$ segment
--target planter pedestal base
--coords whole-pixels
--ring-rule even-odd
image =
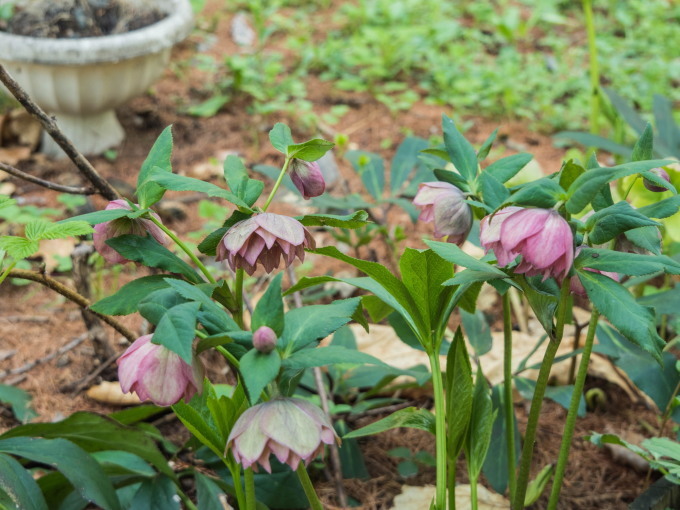
[[[76,146],[84,154],[100,154],[107,150],[120,144],[126,135],[113,110],[109,110],[101,113],[84,116],[77,116],[59,113],[55,115],[57,123],[62,131]],[[43,132],[41,152],[51,157],[62,158],[66,155],[62,150],[47,133]]]

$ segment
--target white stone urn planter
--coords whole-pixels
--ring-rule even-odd
[[[143,93],[162,74],[168,63],[172,46],[187,37],[193,25],[193,15],[189,0],[142,0],[147,5],[151,5],[168,14],[164,19],[141,29],[114,35],[68,39],[39,38],[15,35],[0,31],[0,61],[14,78],[43,109],[56,117],[59,126],[81,152],[88,154],[98,154],[119,144],[124,139],[124,131],[116,117],[114,109],[134,97]],[[62,150],[45,133],[41,151],[51,156],[64,157]]]

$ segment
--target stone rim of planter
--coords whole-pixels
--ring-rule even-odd
[[[157,53],[171,47],[188,36],[193,26],[193,14],[190,3],[185,0],[156,0],[153,4],[167,15],[164,19],[143,28],[119,34],[68,39],[43,38],[17,35],[0,31],[0,48],[3,48],[3,54],[15,61],[53,65],[83,65],[96,63],[115,62],[124,59],[129,59],[152,53]]]

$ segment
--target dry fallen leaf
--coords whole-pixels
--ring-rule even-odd
[[[29,158],[32,150],[28,147],[22,146],[13,146],[11,147],[0,147],[0,161],[7,164],[7,165],[14,166],[20,161]],[[4,172],[3,173],[5,175],[9,175]],[[0,174],[0,180],[2,177]]]
[[[99,402],[114,405],[126,406],[140,404],[142,403],[135,393],[131,393],[123,394],[118,382],[103,381],[103,382],[88,389],[86,393],[88,397]]]
[[[31,115],[23,109],[17,109],[12,111],[4,117],[1,125],[0,138],[0,145],[7,146],[13,144],[25,146],[29,149],[29,154],[39,146],[42,130],[40,123]]]
[[[58,257],[64,257],[69,258],[77,242],[77,240],[73,238],[68,238],[66,239],[60,239],[41,241],[39,250],[37,254],[42,257],[47,272],[53,272],[60,264]]]
[[[435,495],[435,487],[431,485],[425,486],[404,486],[401,493],[395,497],[391,510],[429,510],[432,501]],[[480,484],[477,489],[478,491],[478,510],[493,510],[508,509],[510,505],[509,501],[501,495],[490,491]],[[461,484],[456,486],[456,510],[471,510],[472,506],[470,498],[470,484]]]

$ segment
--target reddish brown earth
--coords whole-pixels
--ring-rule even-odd
[[[172,124],[175,143],[173,162],[175,171],[191,175],[193,167],[228,150],[244,156],[247,164],[281,164],[281,160],[268,143],[268,131],[278,120],[290,124],[297,141],[317,134],[298,130],[294,119],[272,116],[265,118],[248,114],[246,99],[235,99],[213,118],[201,119],[179,114],[178,107],[200,99],[196,93],[205,77],[185,66],[202,37],[195,35],[175,50],[176,72],[169,70],[148,95],[133,100],[117,112],[128,134],[113,162],[101,157],[90,158],[97,169],[125,192],[133,187],[138,169],[154,141],[165,126]],[[630,401],[624,393],[605,382],[596,380],[589,382],[605,389],[607,403],[579,420],[560,509],[623,508],[648,485],[644,475],[614,461],[609,454],[580,439],[587,433],[613,427],[615,431],[632,431],[650,435],[644,424],[655,424],[655,412]],[[86,332],[77,307],[38,285],[18,287],[6,283],[0,287],[0,351],[15,350],[16,354],[0,363],[0,371],[14,369],[50,353]],[[316,112],[327,112],[332,104],[345,103],[351,108],[332,131],[347,134],[355,146],[390,158],[403,136],[403,128],[424,139],[440,132],[442,108],[420,102],[396,116],[368,95],[334,91],[330,85],[311,76],[307,87]],[[114,408],[92,401],[83,392],[73,395],[60,389],[92,372],[97,365],[92,347],[84,342],[71,351],[18,377],[10,376],[0,382],[14,381],[34,396],[33,404],[42,421],[58,420],[77,410],[108,412]],[[418,476],[402,481],[396,471],[397,461],[385,452],[399,445],[434,453],[434,439],[423,432],[402,429],[361,441],[372,478],[366,481],[347,480],[348,493],[364,503],[363,509],[386,509],[403,484],[433,484],[434,470],[424,468]],[[545,171],[558,171],[564,151],[554,147],[549,137],[532,133],[515,121],[475,119],[466,135],[478,145],[500,124],[499,139],[511,153],[518,148],[532,153]],[[545,404],[539,431],[535,466],[540,467],[556,460],[566,411],[548,400]],[[63,184],[77,185],[81,181],[68,161],[49,161],[37,155],[17,163],[21,169]],[[230,14],[221,13],[223,2],[209,2],[204,19],[218,19],[215,43],[206,51],[218,58],[235,47],[229,36]],[[16,196],[36,205],[56,206],[55,194],[21,181],[13,181]],[[202,227],[203,221],[196,212],[195,202],[186,205],[186,221],[165,220],[182,236]],[[344,181],[335,185],[335,193],[361,190],[360,183],[346,161],[339,160]],[[406,229],[410,245],[417,245],[420,235],[431,235],[427,227],[419,226],[417,231],[405,218],[395,217]],[[95,277],[102,282],[99,291],[105,296],[116,290],[115,279],[110,271]],[[319,478],[319,488],[330,509],[336,503],[333,486]],[[320,274],[328,270],[349,270],[344,266],[315,258],[313,271]],[[7,409],[0,411],[0,431],[17,424]],[[213,381],[225,380],[219,364],[214,362],[209,369]],[[529,404],[519,404],[516,409],[523,429]],[[93,381],[115,380],[115,371],[111,367]],[[139,274],[129,265],[118,282],[124,282]],[[129,328],[140,328],[139,317],[122,319]],[[109,339],[119,351],[126,346],[109,330]],[[185,434],[175,422],[167,431],[180,437]],[[386,264],[384,248],[375,247],[374,253]],[[104,206],[106,201],[95,197],[92,201],[96,209]],[[365,425],[376,416],[359,419],[353,426]],[[69,285],[69,275],[53,275]],[[547,500],[544,496],[534,508],[543,508]],[[381,144],[386,139],[393,141],[387,149]],[[289,205],[279,210],[292,213]],[[458,481],[466,481],[462,473]]]

